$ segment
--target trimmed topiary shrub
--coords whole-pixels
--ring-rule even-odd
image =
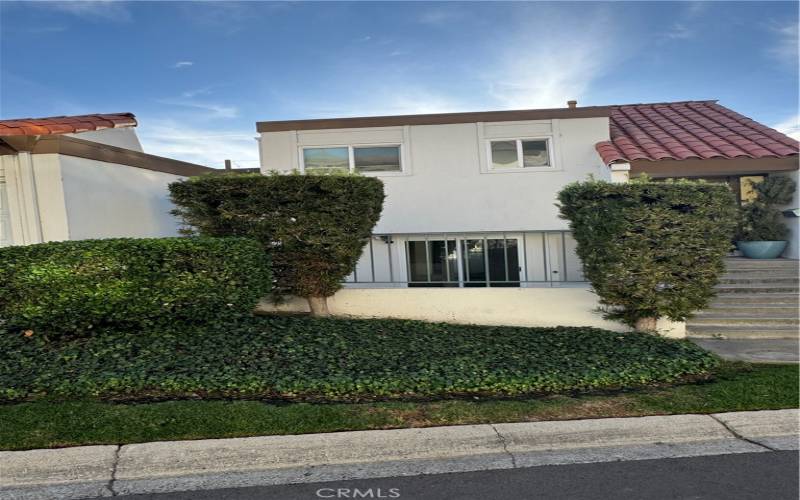
[[[269,291],[271,281],[266,259],[257,242],[241,238],[163,238],[159,239],[110,239],[56,242],[0,249],[0,320],[11,332],[23,330],[28,334],[51,339],[63,336],[87,336],[100,329],[109,328],[141,329],[170,323],[211,324],[244,314],[251,314],[260,298]]]
[[[340,289],[342,280],[353,271],[374,226],[379,219],[384,198],[383,183],[375,178],[352,175],[280,175],[243,174],[193,177],[169,185],[172,200],[178,208],[173,211],[189,228],[189,232],[209,236],[246,236],[258,240],[270,257],[277,294],[290,294],[307,298],[313,314],[328,315],[326,299]]]
[[[737,230],[737,241],[785,241],[790,231],[783,221],[782,213],[776,206],[789,204],[792,199],[797,185],[791,178],[782,176],[771,176],[758,183],[749,181],[756,194],[756,198],[752,202],[744,204],[740,209],[740,218]]]
[[[567,219],[577,244],[577,252],[583,263],[584,273],[599,297],[607,318],[620,320],[641,330],[654,330],[656,318],[665,317],[675,321],[685,320],[694,311],[705,308],[714,293],[713,288],[724,269],[723,257],[731,250],[731,240],[736,222],[736,206],[732,192],[726,185],[686,181],[653,182],[645,180],[622,184],[593,181],[570,184],[559,193],[561,217]]]

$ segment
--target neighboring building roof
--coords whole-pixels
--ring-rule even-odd
[[[381,127],[415,125],[430,125],[487,122],[580,118],[609,117],[611,112],[611,106],[588,106],[586,107],[496,111],[432,114],[401,115],[320,119],[257,122],[257,132],[266,132],[354,128]]]
[[[168,158],[147,154],[142,152],[94,142],[63,135],[55,135],[42,138],[34,143],[31,154],[58,154],[94,160],[107,163],[124,165],[183,176],[199,175],[211,172],[221,172],[221,170]]]
[[[134,113],[116,113],[114,114],[99,114],[37,118],[29,118],[6,120],[0,120],[0,136],[49,135],[76,133],[114,128],[135,127],[137,123]]]
[[[612,106],[610,121],[610,141],[604,141],[596,144],[596,149],[606,165],[618,162],[699,159],[724,158],[783,158],[797,155],[800,142],[718,104],[712,100]]]

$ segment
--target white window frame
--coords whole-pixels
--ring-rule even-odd
[[[407,175],[404,146],[400,143],[369,143],[365,144],[355,144],[313,145],[302,146],[298,147],[298,152],[300,172],[306,174],[306,168],[304,158],[304,151],[307,149],[323,149],[348,148],[349,170],[350,173],[355,173],[354,148],[381,147],[397,147],[400,164],[400,170],[359,172],[360,175],[369,176],[394,176]]]
[[[551,136],[536,136],[532,137],[510,137],[506,138],[498,137],[485,138],[485,147],[487,163],[486,173],[508,173],[531,172],[550,172],[560,170],[555,163],[553,140]],[[509,142],[515,140],[517,151],[518,163],[517,167],[503,168],[495,168],[492,156],[492,142]],[[546,141],[548,160],[548,166],[530,167],[525,167],[522,151],[522,141]]]

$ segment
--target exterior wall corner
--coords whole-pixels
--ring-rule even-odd
[[[629,182],[630,177],[630,173],[631,167],[629,163],[614,163],[609,166],[611,173],[611,182],[616,183],[625,183]]]

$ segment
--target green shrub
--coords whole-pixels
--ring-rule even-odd
[[[384,195],[382,182],[375,178],[350,175],[247,175],[201,176],[173,183],[169,187],[172,200],[178,208],[174,211],[192,231],[205,236],[246,236],[259,240],[269,255],[276,282],[275,294],[290,294],[307,298],[315,313],[328,314],[324,298],[332,295],[341,288],[341,281],[353,271],[373,228],[380,216]]]
[[[43,397],[132,399],[196,397],[342,401],[467,396],[513,396],[602,389],[616,389],[705,377],[718,361],[693,343],[634,333],[619,333],[591,328],[533,328],[443,324],[401,320],[367,320],[276,316],[239,319],[223,325],[193,328],[176,324],[134,336],[124,331],[110,331],[79,341],[44,343],[19,335],[0,335],[0,350],[5,356],[0,368],[0,398],[17,400]]]
[[[706,307],[714,292],[713,288],[724,269],[723,257],[730,251],[736,210],[733,196],[727,185],[685,181],[652,182],[646,180],[622,184],[593,181],[568,185],[559,194],[561,216],[567,219],[577,244],[577,253],[583,263],[584,273],[598,295],[608,318],[621,320],[644,330],[654,330],[657,317],[667,317],[676,321],[685,320],[692,312]]]
[[[736,241],[781,241],[786,240],[789,230],[783,222],[783,217],[781,212],[775,205],[785,205],[791,202],[797,185],[792,179],[782,176],[771,176],[758,183],[749,181],[756,193],[756,198],[752,202],[744,204],[740,210],[740,218]]]
[[[82,336],[106,327],[134,329],[175,322],[208,323],[251,313],[260,297],[269,291],[270,278],[264,255],[256,241],[239,238],[214,239],[208,238],[165,238],[161,239],[110,239],[57,242],[0,249],[0,318],[11,331],[30,330],[36,335],[52,339],[61,335]]]

